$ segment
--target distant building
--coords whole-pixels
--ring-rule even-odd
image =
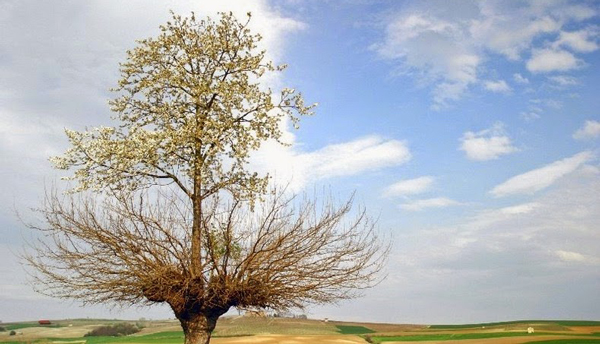
[[[51,324],[50,320],[40,320],[37,322],[41,325],[49,325]]]
[[[527,332],[530,334],[534,333],[534,328],[532,327],[528,327]]]

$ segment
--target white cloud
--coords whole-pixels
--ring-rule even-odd
[[[442,208],[452,206],[460,205],[461,203],[451,199],[443,197],[437,197],[439,198],[434,198],[418,200],[413,201],[401,204],[399,207],[404,210],[409,211],[421,211],[428,208]]]
[[[463,28],[456,23],[451,23],[438,18],[418,13],[398,17],[391,21],[386,27],[386,37],[383,43],[373,46],[379,55],[387,59],[401,60],[407,70],[425,71],[425,78],[441,81],[434,91],[435,105],[444,106],[448,100],[454,100],[460,98],[468,86],[477,79],[477,69],[480,63],[480,57],[466,45],[461,43],[462,39],[455,39],[463,35]]]
[[[580,314],[581,309],[589,306],[590,298],[597,304],[600,299],[596,289],[590,288],[598,278],[600,234],[600,203],[597,198],[600,193],[600,168],[582,168],[560,180],[552,190],[536,197],[533,202],[513,205],[508,207],[487,209],[470,218],[463,219],[451,224],[442,223],[437,227],[423,228],[422,223],[402,230],[395,244],[401,254],[392,257],[394,271],[390,276],[403,276],[394,281],[393,288],[401,294],[423,299],[423,307],[429,304],[428,311],[422,313],[425,320],[430,315],[432,305],[458,295],[471,301],[473,306],[469,311],[477,313],[479,317],[489,314],[490,309],[509,310],[512,314],[519,313],[518,317],[535,317],[531,310],[540,304],[551,304],[560,309],[560,314]],[[416,306],[412,305],[395,307],[404,307],[409,311]],[[507,294],[511,301],[510,306],[506,306]],[[447,282],[441,285],[435,282],[441,279]],[[549,310],[545,308],[537,314],[542,315]],[[489,291],[482,296],[481,290]],[[446,285],[453,285],[449,291]],[[510,279],[511,284],[504,283]],[[594,316],[595,308],[590,316]]]
[[[591,139],[595,138],[600,137],[600,123],[599,121],[591,120],[587,120],[584,125],[583,127],[576,131],[573,135],[574,138],[579,140],[584,139]]]
[[[571,32],[561,31],[558,39],[551,45],[555,48],[562,47],[568,47],[578,52],[582,52],[587,53],[592,52],[598,49],[598,44],[592,39],[599,34],[593,30],[587,29],[589,30],[583,30]]]
[[[384,192],[384,196],[390,197],[394,197],[418,194],[428,191],[432,186],[436,178],[429,176],[425,176],[421,177],[407,180],[402,180],[393,184],[386,188]]]
[[[500,80],[496,81],[488,81],[484,82],[484,86],[486,90],[493,91],[491,92],[507,93],[511,91],[511,89],[508,85],[504,80]]]
[[[575,55],[598,49],[594,39],[596,30],[591,25],[574,32],[568,32],[563,29],[573,23],[579,23],[596,15],[596,10],[592,7],[563,2],[436,2],[434,7],[430,2],[424,1],[407,7],[402,11],[388,18],[384,38],[372,47],[382,57],[396,62],[400,70],[416,77],[419,83],[432,85],[433,108],[438,110],[464,97],[472,85],[479,83],[486,72],[485,63],[490,60],[490,53],[497,53],[512,61],[523,63],[523,56],[532,56],[526,63],[527,69],[532,72],[566,71],[584,66],[584,60]],[[483,82],[484,88],[492,91],[508,92],[508,85],[497,82]],[[512,76],[519,83],[528,83],[528,79],[517,73]],[[548,43],[548,38],[554,39],[554,43]]]
[[[561,87],[572,86],[579,84],[579,82],[577,78],[571,76],[563,75],[558,75],[556,76],[552,76],[548,78],[550,81]]]
[[[460,150],[464,150],[469,160],[483,161],[497,159],[501,156],[518,151],[518,149],[512,145],[512,140],[504,133],[504,125],[501,123],[496,123],[492,128],[476,132],[466,132],[460,140],[462,141],[460,148]]]
[[[371,136],[344,143],[330,145],[314,152],[300,154],[296,156],[300,164],[307,166],[306,171],[319,179],[340,176],[344,176],[356,174],[364,171],[375,170],[385,167],[393,166],[407,162],[411,157],[409,150],[403,142],[395,140],[386,140],[377,136]]]
[[[503,214],[513,215],[520,214],[526,214],[530,213],[540,205],[537,203],[532,202],[530,203],[526,203],[513,206],[506,207],[499,209],[499,212]]]
[[[275,143],[267,144],[256,153],[252,160],[253,167],[262,172],[267,172],[274,176],[278,184],[290,184],[291,191],[299,191],[309,183],[329,178],[355,175],[405,163],[411,159],[410,151],[404,142],[396,140],[387,140],[377,136],[366,137],[342,143],[329,145],[312,152],[303,152],[294,147],[284,147]]]
[[[557,161],[545,166],[516,176],[511,178],[505,182],[493,188],[490,193],[496,197],[500,197],[517,194],[532,194],[548,187],[564,176],[573,172],[579,167],[593,158],[593,153],[586,151],[577,154],[569,158]]]
[[[562,101],[554,99],[539,99],[535,98],[537,99],[530,99],[529,101],[533,104],[534,104],[548,108],[554,109],[558,109],[562,108],[563,104]],[[536,111],[541,111],[541,108],[537,107]]]
[[[520,117],[524,120],[528,122],[536,120],[542,117],[540,115],[538,112],[532,111],[525,111],[520,113]]]
[[[471,32],[484,46],[493,51],[503,54],[509,59],[514,61],[519,60],[522,52],[530,48],[534,38],[540,35],[556,31],[560,28],[560,24],[557,19],[542,15],[536,16],[529,12],[528,7],[516,12],[510,17],[499,12],[504,9],[498,8],[487,7],[483,4],[483,8],[484,15],[479,19],[475,20],[471,27]]]
[[[528,84],[529,82],[529,80],[521,75],[520,73],[515,73],[514,75],[513,73],[513,78],[515,81],[516,82],[522,84]]]
[[[567,71],[581,67],[582,61],[569,52],[564,50],[546,49],[534,49],[532,53],[532,57],[527,61],[526,66],[529,71],[535,73],[539,73],[559,71]]]
[[[585,256],[581,254],[576,252],[560,250],[556,250],[555,253],[562,261],[569,262],[583,262],[586,260]]]

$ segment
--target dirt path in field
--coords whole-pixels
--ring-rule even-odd
[[[431,341],[419,341],[418,344],[522,344],[545,340],[568,339],[579,339],[592,338],[597,339],[597,337],[571,336],[559,336],[551,335],[545,336],[538,336],[508,337],[498,338],[476,339],[453,340]],[[385,342],[385,344],[415,344],[415,341],[395,341],[393,342]]]
[[[313,344],[317,343],[322,344],[363,344],[367,343],[363,338],[351,335],[300,335],[296,336],[284,335],[256,335],[258,336],[229,338],[215,338],[211,340],[211,343],[218,344]]]

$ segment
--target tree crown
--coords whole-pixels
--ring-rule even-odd
[[[161,26],[159,36],[138,41],[138,46],[127,52],[127,60],[121,64],[121,78],[115,90],[120,96],[110,101],[111,108],[120,123],[119,127],[101,127],[82,132],[65,130],[72,147],[64,155],[50,159],[55,167],[61,169],[75,169],[74,175],[68,178],[79,182],[74,191],[90,189],[101,190],[106,188],[135,190],[152,185],[174,183],[189,196],[204,198],[221,190],[228,190],[238,198],[249,198],[266,190],[268,175],[260,176],[247,170],[246,166],[251,152],[258,149],[265,140],[272,139],[282,143],[282,119],[287,116],[296,127],[300,116],[310,114],[314,105],[305,105],[302,95],[292,89],[284,88],[276,101],[271,89],[264,89],[261,84],[265,73],[282,71],[286,65],[275,66],[271,61],[265,61],[265,51],[258,51],[257,46],[262,37],[258,34],[251,34],[248,27],[250,15],[245,23],[239,21],[230,13],[221,13],[218,21],[173,15],[172,20]]]

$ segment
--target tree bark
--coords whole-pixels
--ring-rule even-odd
[[[191,254],[190,271],[193,279],[199,279],[202,275],[202,255],[201,250],[202,242],[202,202],[200,194],[201,194],[201,184],[200,177],[196,176],[194,184],[194,192],[192,201],[193,209],[193,217],[191,243]]]
[[[198,314],[185,319],[180,318],[179,320],[183,329],[185,338],[184,340],[184,344],[209,344],[211,337],[213,331],[216,325],[218,317],[213,317],[207,316],[203,314]]]

